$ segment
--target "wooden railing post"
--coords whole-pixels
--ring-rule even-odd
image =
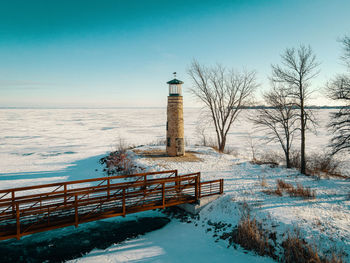
[[[224,179],[223,181],[223,179],[220,179],[220,194],[224,193],[223,192]]]
[[[198,181],[198,176],[196,176],[195,181],[195,199],[197,202],[199,198],[198,189],[199,191],[198,187],[198,183],[199,179]]]
[[[17,203],[15,204],[16,210],[16,236],[17,240],[19,240],[21,236],[20,233],[20,217],[19,204]]]
[[[126,211],[126,203],[125,205],[126,201],[125,192],[125,188],[123,188],[123,192],[122,203],[122,209],[123,217],[125,217]]]
[[[162,186],[162,206],[164,210],[165,207],[165,184],[163,181]]]
[[[107,197],[109,200],[110,196],[110,178],[108,178],[107,181]]]
[[[79,221],[78,216],[78,201],[77,194],[75,194],[75,199],[74,203],[75,209],[75,227],[78,227],[78,219]]]
[[[15,203],[15,194],[14,190],[11,191],[12,205],[12,211],[14,217],[15,215],[16,208]]]
[[[181,187],[180,189],[181,181],[177,180],[178,178],[178,172],[179,171],[175,170],[175,181],[176,179],[175,184],[175,188],[177,193],[181,193],[180,192]]]
[[[64,183],[64,206],[66,206],[67,198],[67,185],[68,184]]]
[[[201,196],[201,174],[202,173],[198,172],[198,197],[200,200]]]

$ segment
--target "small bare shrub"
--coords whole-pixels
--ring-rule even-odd
[[[324,175],[327,176],[346,177],[342,173],[340,166],[341,162],[332,155],[328,153],[313,153],[306,156],[306,175],[320,176]],[[300,169],[300,152],[294,150],[291,155],[291,167],[295,168]]]
[[[125,153],[128,148],[130,148],[127,144],[125,140],[126,139],[121,138],[123,137],[118,137],[118,141],[116,145],[115,146],[116,152],[118,152]]]
[[[105,166],[103,170],[103,171],[107,173],[108,176],[114,175],[125,174],[132,174],[137,172],[137,167],[133,162],[132,160],[125,151],[116,151],[112,152],[108,155],[104,157],[99,160],[100,164],[104,165]]]
[[[310,263],[308,262],[317,263],[343,263],[342,255],[333,251],[331,256],[320,256],[319,248],[315,245],[311,245],[301,238],[300,231],[296,229],[293,233],[288,233],[287,240],[283,241],[282,245],[284,252],[282,261],[288,263]]]
[[[282,155],[277,152],[271,151],[267,151],[269,152],[263,151],[265,152],[259,153],[258,157],[257,157],[260,162],[260,163],[264,164],[268,164],[272,166],[273,167],[275,167],[279,165],[279,163],[283,162],[284,159]]]
[[[196,126],[196,133],[200,140],[200,145],[207,146],[208,146],[209,140],[206,133],[206,125],[204,124],[208,124],[204,121],[207,119],[202,119],[200,120],[199,120]]]
[[[290,156],[290,164],[292,168],[295,168],[300,169],[301,165],[300,158],[301,158],[300,156],[300,152],[298,151],[291,151]]]
[[[247,140],[249,145],[251,149],[252,157],[252,161],[253,163],[257,162],[256,154],[256,150],[255,141],[253,141],[253,139],[250,133],[248,132],[247,136]]]
[[[340,170],[340,161],[336,159],[333,155],[327,153],[323,153],[319,154],[315,153],[307,157],[307,174],[317,176],[323,176],[321,175],[332,176],[343,177]]]

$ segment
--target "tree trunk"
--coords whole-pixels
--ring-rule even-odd
[[[288,149],[285,153],[286,162],[286,166],[287,168],[291,168],[290,160],[290,156],[289,151]]]
[[[300,148],[301,156],[301,164],[300,171],[302,174],[306,174],[306,168],[305,151],[305,120],[304,111],[304,103],[303,99],[301,99],[300,104],[301,108],[300,106],[301,114],[300,113],[301,126],[301,150]]]
[[[222,139],[220,144],[219,145],[219,152],[224,152],[226,141],[226,136],[222,136]]]

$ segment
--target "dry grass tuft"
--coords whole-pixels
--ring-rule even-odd
[[[311,245],[307,243],[304,239],[302,239],[300,235],[300,231],[294,229],[294,233],[288,233],[287,239],[281,244],[284,250],[283,260],[281,261],[288,263],[310,263],[308,262],[317,263],[343,263],[342,255],[338,253],[333,252],[330,257],[324,256],[326,257],[321,257],[319,252],[319,248],[315,245]]]
[[[284,196],[283,195],[283,193],[281,189],[279,188],[275,188],[277,189],[269,189],[263,190],[264,193],[270,195]]]
[[[288,189],[292,189],[293,187],[293,185],[289,183],[287,183],[284,181],[280,179],[278,179],[276,183],[277,183],[277,188],[288,190]]]
[[[260,182],[260,185],[263,187],[268,187],[268,186],[267,182],[265,178],[262,178]]]
[[[314,190],[312,190],[308,187],[304,188],[301,184],[298,183],[296,188],[289,189],[288,192],[290,195],[291,196],[296,197],[311,198],[315,198],[316,196],[316,191]]]
[[[312,190],[308,187],[303,187],[303,185],[299,184],[298,183],[296,188],[291,184],[284,181],[280,179],[279,178],[276,182],[276,189],[267,189],[262,191],[266,194],[272,195],[283,196],[283,192],[289,193],[288,194],[292,197],[301,197],[305,199],[314,198],[316,197],[316,191]]]
[[[249,214],[246,216],[242,217],[238,225],[237,230],[233,232],[233,241],[241,246],[246,249],[254,251],[260,255],[266,255],[274,257],[274,248],[269,242],[269,238],[267,232],[262,227],[262,226],[254,217],[252,220]]]

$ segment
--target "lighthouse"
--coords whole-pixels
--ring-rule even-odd
[[[184,145],[184,126],[183,111],[183,107],[182,86],[183,82],[177,79],[176,78],[176,71],[174,74],[174,78],[166,83],[169,85],[169,93],[167,107],[167,114],[166,137],[166,151],[168,156],[182,156],[185,154]]]

